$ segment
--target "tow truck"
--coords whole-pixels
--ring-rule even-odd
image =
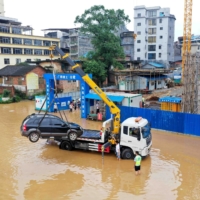
[[[84,130],[83,135],[76,140],[71,142],[68,138],[55,138],[59,143],[60,148],[68,150],[77,149],[89,150],[93,151],[104,152],[109,153],[115,150],[116,141],[118,140],[120,144],[121,156],[124,159],[132,159],[134,156],[134,152],[138,151],[143,158],[149,155],[152,144],[151,126],[147,119],[140,117],[132,117],[127,119],[120,123],[120,110],[107,96],[85,72],[80,68],[79,64],[77,64],[70,58],[68,53],[64,53],[57,45],[53,45],[48,48],[51,52],[50,56],[52,57],[52,52],[56,51],[60,54],[61,58],[66,60],[69,64],[71,69],[69,70],[75,70],[82,78],[110,109],[112,117],[103,123],[102,129],[100,131],[96,130]]]

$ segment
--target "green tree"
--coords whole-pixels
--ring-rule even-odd
[[[84,12],[81,16],[77,16],[74,23],[76,24],[80,24],[81,27],[80,30],[82,33],[91,35],[92,38],[91,41],[94,47],[94,50],[90,59],[95,61],[98,63],[104,63],[107,76],[109,78],[108,74],[111,67],[122,69],[123,65],[117,60],[124,59],[124,53],[122,48],[120,45],[120,38],[114,34],[118,29],[122,25],[126,23],[130,22],[129,17],[125,15],[124,10],[105,9],[101,4],[100,6],[94,6]]]
[[[83,68],[86,73],[91,73],[93,76],[93,80],[100,86],[102,86],[102,84],[105,80],[106,79],[106,75],[105,64],[103,62],[99,61],[98,61],[91,59],[92,60],[87,60],[85,63],[84,61]]]

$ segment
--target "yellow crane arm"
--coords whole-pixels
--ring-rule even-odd
[[[69,54],[65,54],[62,50],[57,47],[57,46],[54,45],[49,48],[50,52],[51,51],[55,50],[56,51],[61,55],[62,59],[64,59],[69,63],[73,70],[75,70],[82,78],[93,90],[96,94],[98,94],[100,98],[104,101],[105,104],[109,106],[110,110],[110,111],[113,115],[112,131],[113,134],[118,134],[120,129],[120,110],[107,96],[96,84],[80,67],[79,65],[74,63],[73,60],[70,59]]]

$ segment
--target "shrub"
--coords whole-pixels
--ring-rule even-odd
[[[3,91],[3,97],[9,97],[11,92],[9,90],[5,89]]]
[[[21,98],[22,99],[26,99],[26,94],[20,90],[16,89],[15,90],[15,95]]]

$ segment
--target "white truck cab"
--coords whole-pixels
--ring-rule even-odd
[[[152,144],[151,128],[149,122],[145,119],[141,117],[132,117],[127,119],[121,123],[120,145],[121,149],[121,154],[122,158],[126,159],[130,159],[135,151],[138,151],[142,157],[144,157],[148,155],[150,151]]]

